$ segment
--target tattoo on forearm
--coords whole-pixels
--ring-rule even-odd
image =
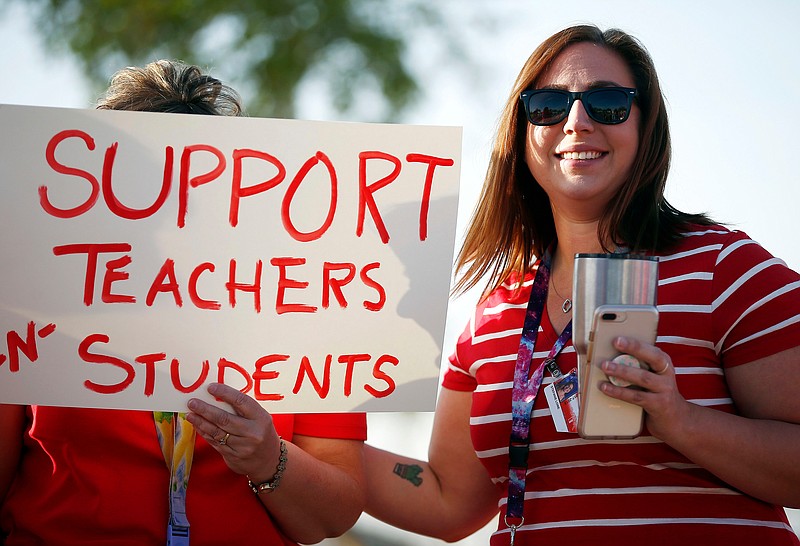
[[[402,478],[410,482],[417,487],[421,485],[423,481],[422,477],[420,475],[423,470],[419,465],[408,465],[400,463],[396,463],[393,472]]]

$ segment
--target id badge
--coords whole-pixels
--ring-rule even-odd
[[[562,432],[577,433],[578,416],[579,408],[579,394],[577,370],[573,369],[568,374],[564,375],[545,387],[545,395],[554,423],[557,432]]]

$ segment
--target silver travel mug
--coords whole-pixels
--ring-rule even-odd
[[[616,253],[614,254],[576,254],[573,281],[573,344],[578,356],[579,377],[585,368],[590,332],[595,309],[600,305],[611,304],[655,305],[658,279],[658,257],[635,254]]]

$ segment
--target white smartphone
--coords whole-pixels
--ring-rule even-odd
[[[587,364],[580,379],[580,406],[578,424],[578,431],[581,437],[589,439],[626,439],[638,436],[642,432],[643,418],[643,411],[641,407],[609,397],[599,390],[598,383],[610,380],[600,367],[604,361],[617,359],[619,363],[643,367],[647,365],[628,355],[623,355],[613,347],[613,340],[620,336],[632,338],[651,344],[655,343],[657,333],[658,315],[657,307],[651,305],[601,305],[595,310],[589,337],[587,356]],[[621,386],[629,385],[616,383]]]

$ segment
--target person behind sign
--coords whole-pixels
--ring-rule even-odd
[[[519,74],[504,110],[483,190],[458,258],[459,290],[471,287],[488,278],[487,288],[450,358],[437,406],[427,461],[414,460],[367,446],[367,512],[389,523],[417,533],[456,541],[498,517],[491,544],[723,544],[798,545],[782,506],[800,506],[800,276],[742,232],[729,230],[706,216],[679,212],[663,198],[670,158],[670,139],[665,103],[650,55],[636,39],[620,30],[577,25],[552,35],[533,52]],[[603,363],[606,375],[631,382],[641,391],[601,383],[606,395],[641,406],[646,411],[644,434],[627,441],[590,441],[568,432],[557,432],[544,395],[535,395],[532,414],[512,393],[523,391],[531,370],[543,370],[545,384],[577,367],[570,336],[560,352],[556,342],[570,321],[574,254],[607,253],[624,248],[660,257],[658,300],[660,319],[656,346],[618,339],[616,347],[646,363],[650,370]],[[529,301],[540,321],[531,358],[520,358],[521,382],[514,378]],[[526,442],[514,443],[514,469],[510,460],[512,431]],[[549,356],[555,356],[556,368],[544,366]]]
[[[112,543],[116,545],[166,544],[169,519],[173,544],[211,545],[230,544],[280,544],[311,543],[346,532],[361,514],[364,501],[362,448],[366,435],[365,414],[271,415],[251,398],[224,384],[211,384],[208,392],[233,406],[234,414],[196,399],[189,401],[190,414],[32,406],[0,406],[0,543],[7,545]],[[97,108],[106,109],[220,115],[242,115],[237,93],[195,66],[161,60],[141,68],[127,68],[117,73]],[[185,490],[183,500],[169,491]],[[177,469],[171,480],[170,463]]]

